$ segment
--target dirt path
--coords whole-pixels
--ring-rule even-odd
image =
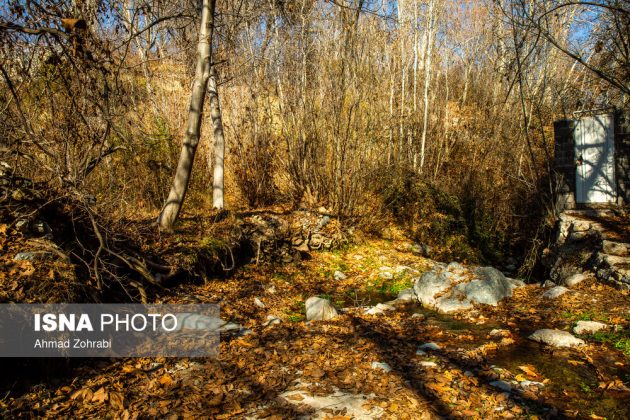
[[[412,278],[430,267],[432,263],[411,253],[406,242],[373,241],[341,251],[314,254],[310,260],[284,266],[248,265],[235,277],[198,286],[182,286],[161,297],[162,302],[221,302],[222,317],[252,329],[252,333],[243,337],[223,337],[218,359],[126,359],[77,362],[66,377],[47,381],[20,392],[12,391],[0,403],[0,409],[10,416],[76,417],[87,416],[122,418],[150,417],[187,418],[431,418],[441,416],[468,418],[547,418],[560,417],[624,419],[630,417],[630,383],[628,325],[630,321],[630,299],[627,294],[588,281],[557,300],[542,299],[543,288],[528,284],[496,308],[478,308],[459,317],[444,316],[412,306],[379,315],[366,315],[364,306],[386,300],[412,284]],[[620,330],[587,338],[588,346],[579,350],[549,351],[525,339],[528,333],[538,328],[569,329],[579,319],[602,320]],[[333,321],[305,323],[303,301],[311,295],[325,295],[346,309]],[[263,327],[269,314],[282,319],[281,323]]]

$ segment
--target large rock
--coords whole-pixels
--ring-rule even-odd
[[[479,267],[472,269],[468,269],[457,263],[452,263],[445,267],[437,266],[417,279],[414,285],[414,289],[419,301],[425,306],[446,313],[471,309],[474,303],[491,305],[495,306],[503,299],[511,296],[514,289],[524,285],[523,282],[505,277],[499,270],[491,267]]]
[[[474,274],[478,278],[466,284],[458,284],[456,287],[456,292],[466,296],[471,302],[491,305],[496,306],[500,300],[511,296],[514,289],[524,285],[523,282],[505,277],[502,272],[492,267],[481,267],[474,270]]]
[[[575,334],[580,334],[578,335],[587,334],[592,334],[601,330],[604,330],[608,328],[608,325],[604,323],[593,321],[578,321],[576,325],[573,330]]]
[[[433,270],[423,274],[419,279],[417,279],[414,285],[414,290],[420,302],[423,306],[434,307],[437,301],[435,296],[449,289],[453,285],[454,280],[449,272],[439,272]]]
[[[542,329],[535,331],[531,336],[530,334],[529,339],[535,341],[554,347],[577,347],[585,344],[584,341],[575,337],[570,332],[551,329]]]
[[[338,314],[335,308],[329,300],[314,296],[307,299],[305,303],[306,311],[306,317],[307,321],[324,320],[322,321],[330,320],[336,317]]]

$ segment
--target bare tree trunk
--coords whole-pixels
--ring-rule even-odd
[[[393,59],[390,59],[390,86],[389,109],[389,140],[388,145],[387,164],[388,168],[391,163],[393,147],[393,126],[395,122],[394,117],[394,94],[395,89],[394,72],[395,67],[393,63]]]
[[[420,163],[420,174],[422,171],[425,160],[425,151],[426,137],[428,122],[429,91],[429,87],[431,79],[431,59],[433,40],[433,33],[435,22],[434,10],[435,8],[435,0],[429,0],[428,23],[425,48],[424,65],[425,74],[424,87],[424,105],[423,126],[421,142]]]
[[[145,79],[147,94],[153,106],[153,108],[156,114],[159,112],[153,100],[153,90],[151,84],[151,74],[148,66],[147,53],[143,46],[139,36],[134,34],[137,32],[135,21],[137,12],[136,5],[134,0],[128,0],[122,3],[125,9],[129,34],[133,37],[136,44],[137,53],[140,60],[143,73]]]
[[[224,209],[224,163],[225,143],[220,104],[217,87],[217,82],[216,69],[212,66],[209,82],[209,88],[211,116],[214,132],[214,157],[213,180],[213,207],[219,209]]]
[[[414,19],[412,28],[414,36],[414,46],[413,50],[414,54],[413,69],[413,106],[414,118],[417,111],[417,84],[418,62],[419,58],[418,43],[418,9],[419,5],[417,0],[414,0]]]
[[[399,23],[400,45],[401,75],[400,111],[399,114],[399,154],[398,158],[400,163],[403,156],[404,126],[404,119],[406,108],[405,104],[406,100],[406,78],[407,76],[406,71],[407,67],[406,60],[406,44],[405,39],[407,35],[404,12],[404,2],[401,0],[398,3],[398,17]]]
[[[161,229],[171,230],[181,210],[187,190],[192,170],[195,153],[199,141],[201,129],[201,121],[206,92],[210,75],[211,62],[210,64],[212,38],[214,23],[214,13],[216,0],[203,0],[202,5],[198,47],[198,53],[195,78],[189,107],[187,127],[173,183],[166,201],[158,219],[158,223]]]

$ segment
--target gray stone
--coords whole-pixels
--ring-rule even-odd
[[[467,297],[467,299],[474,303],[486,304],[496,306],[501,299],[512,296],[512,292],[515,288],[523,286],[521,281],[506,278],[500,271],[492,267],[480,267],[473,271],[478,279],[465,284],[460,284],[455,287],[455,292]]]
[[[374,315],[383,314],[384,312],[389,311],[395,310],[395,307],[388,304],[387,304],[380,303],[375,306],[371,308],[367,309],[365,313],[369,315]]]
[[[542,295],[543,298],[550,299],[554,299],[561,296],[569,291],[569,289],[565,287],[561,286],[557,286],[548,290],[544,293]]]
[[[568,287],[573,287],[582,282],[585,280],[587,280],[590,276],[584,273],[577,273],[579,274],[575,274],[568,277],[563,280],[563,284]]]
[[[546,281],[542,283],[541,287],[546,288],[552,288],[557,286],[557,284],[550,280],[546,280]]]
[[[306,317],[307,321],[326,320],[330,320],[334,318],[338,315],[336,309],[329,300],[325,299],[315,296],[313,296],[306,300],[305,304],[306,310]]]
[[[414,288],[419,301],[425,306],[447,313],[471,309],[474,303],[491,305],[496,306],[500,300],[510,296],[515,288],[525,286],[522,281],[508,278],[498,270],[492,267],[479,267],[472,270],[468,270],[458,263],[451,263],[444,269],[438,266],[423,275],[415,281]]]
[[[489,336],[494,337],[507,337],[511,336],[511,332],[509,330],[503,329],[494,329],[489,332]]]
[[[258,307],[262,309],[266,307],[265,306],[263,302],[257,297],[254,297],[254,304]]]
[[[581,251],[576,251],[571,254],[566,251],[567,255],[560,255],[558,256],[550,269],[550,276],[552,280],[559,284],[564,284],[563,280],[577,274],[584,272],[584,265],[590,257],[590,253]]]
[[[410,289],[406,289],[402,290],[398,293],[397,300],[407,302],[416,300],[417,297],[413,288],[408,288]]]
[[[236,336],[241,337],[253,334],[253,331],[247,328],[241,328],[236,332]]]
[[[46,259],[52,255],[50,252],[42,251],[35,251],[33,252],[22,252],[18,253],[14,256],[13,260],[18,261],[33,261]]]
[[[282,321],[281,319],[273,315],[268,315],[265,322],[263,323],[263,327],[280,324]]]
[[[544,384],[540,382],[525,380],[523,381],[522,381],[518,384],[523,388],[528,388],[533,386],[541,388],[544,387]]]
[[[382,271],[384,272],[379,273],[379,277],[386,280],[390,280],[394,277],[392,273],[387,271]]]
[[[577,347],[585,344],[584,340],[579,339],[575,337],[570,333],[566,331],[550,329],[543,329],[535,331],[531,336],[530,334],[529,339],[535,341],[554,347]]]
[[[424,275],[417,279],[414,285],[414,290],[419,300],[424,306],[433,307],[436,302],[435,296],[445,291],[451,287],[453,279],[449,276],[442,273],[439,274],[434,270],[422,274]]]
[[[438,366],[435,362],[427,361],[421,361],[420,364],[422,367],[429,368],[437,368]]]
[[[498,389],[505,392],[511,392],[512,388],[510,384],[506,382],[501,380],[497,380],[497,381],[490,382],[489,385]]]
[[[372,366],[371,364],[372,369],[374,369],[381,370],[385,372],[389,372],[392,370],[390,366],[387,363],[383,362],[372,362]]]
[[[441,349],[441,347],[437,344],[433,342],[423,343],[419,348],[421,350],[425,350],[436,351]]]
[[[347,279],[347,277],[343,272],[336,270],[333,275],[334,280],[338,281]]]
[[[426,351],[419,349],[416,351],[416,355],[419,356],[425,356],[427,355]]]
[[[605,282],[610,283],[614,286],[622,290],[630,290],[630,257],[610,255],[598,252],[595,257],[594,262],[597,278]]]
[[[578,321],[576,325],[573,330],[575,334],[583,335],[584,334],[591,334],[602,330],[610,328],[607,324],[599,322],[593,321]]]

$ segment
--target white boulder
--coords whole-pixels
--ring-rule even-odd
[[[305,304],[306,310],[306,317],[307,321],[323,321],[330,320],[334,318],[338,315],[337,311],[330,301],[326,299],[317,296],[313,296],[306,300]]]

